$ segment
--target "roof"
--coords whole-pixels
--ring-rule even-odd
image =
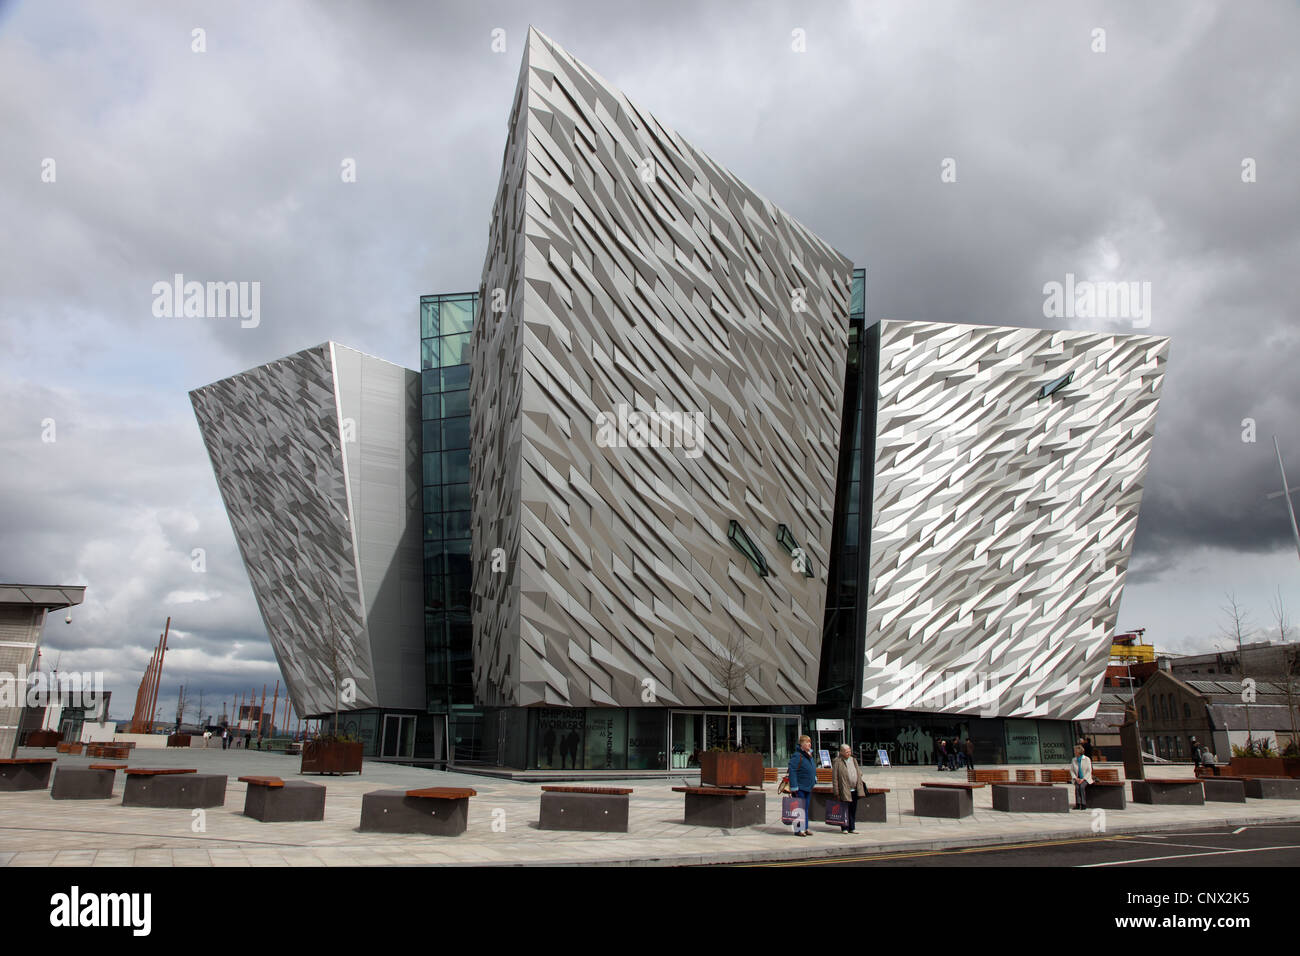
[[[1211,703],[1209,706],[1216,729],[1235,731],[1291,730],[1292,725],[1291,718],[1285,706],[1252,704],[1249,708],[1249,728],[1247,721],[1247,707],[1240,703],[1233,704]]]
[[[11,584],[0,584],[0,604],[15,604],[37,606],[50,610],[56,610],[81,604],[84,598],[85,586],[66,586]]]

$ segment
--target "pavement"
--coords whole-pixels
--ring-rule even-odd
[[[798,839],[780,821],[780,801],[773,785],[767,785],[767,823],[735,831],[684,825],[682,795],[670,791],[682,778],[605,780],[604,785],[631,785],[630,831],[626,835],[538,830],[539,784],[486,776],[367,762],[360,776],[301,777],[328,787],[324,822],[262,823],[242,815],[246,785],[236,781],[241,774],[298,778],[299,758],[257,751],[175,749],[135,752],[130,766],[184,767],[229,775],[225,807],[199,811],[121,807],[124,778],[119,772],[113,800],[53,801],[47,791],[0,793],[0,866],[153,866],[688,865],[812,860],[887,853],[912,853],[1046,841],[1097,840],[1111,836],[1300,823],[1300,800],[1252,800],[1245,804],[1210,803],[1200,807],[1129,806],[1124,812],[1051,814],[996,812],[987,787],[975,791],[974,814],[958,821],[914,816],[911,791],[926,781],[964,780],[964,774],[912,767],[867,769],[869,786],[889,788],[886,824],[859,824],[856,835],[815,823],[812,838]],[[479,794],[469,802],[469,832],[455,838],[358,832],[362,796],[371,790],[432,786],[472,787]],[[58,754],[57,766],[84,766],[97,760]],[[1035,865],[1071,865],[1064,850],[1057,859],[1049,853]],[[1192,776],[1191,766],[1161,768],[1160,776]],[[56,756],[52,751],[23,749],[19,757]]]

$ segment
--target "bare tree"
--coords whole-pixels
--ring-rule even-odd
[[[1221,609],[1227,619],[1227,625],[1221,630],[1225,637],[1236,642],[1238,653],[1238,665],[1242,681],[1246,680],[1244,653],[1242,647],[1243,638],[1251,630],[1246,609],[1238,601],[1235,592],[1230,591],[1226,593],[1227,603]],[[1247,749],[1253,751],[1253,734],[1249,701],[1243,692],[1243,698],[1247,727]]]
[[[1283,664],[1280,682],[1287,700],[1288,715],[1290,720],[1292,746],[1300,751],[1300,735],[1297,731],[1297,697],[1300,693],[1300,681],[1297,676],[1300,672],[1300,644],[1291,645],[1289,635],[1292,625],[1285,608],[1280,588],[1278,588],[1271,606],[1282,646],[1282,658]]]
[[[734,633],[728,636],[725,643],[719,643],[716,649],[711,649],[712,659],[708,667],[712,675],[722,687],[726,695],[727,705],[726,725],[727,729],[727,750],[731,751],[734,738],[731,719],[732,703],[741,691],[748,676],[752,673],[756,666],[749,655],[743,634]]]

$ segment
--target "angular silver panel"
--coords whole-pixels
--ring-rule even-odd
[[[861,707],[1073,720],[1090,718],[1096,710],[1134,535],[1168,346],[1164,337],[884,320],[881,324],[865,662]],[[1073,380],[1049,397],[1039,398],[1040,389],[1073,371]]]
[[[335,707],[326,594],[338,629],[339,674],[356,682],[356,700],[343,708],[386,707],[424,709],[423,644],[419,522],[418,373],[327,342],[189,393],[270,641],[296,709],[301,714],[325,714]]]
[[[732,701],[742,705],[801,703],[815,699],[840,428],[851,265],[846,259],[536,31],[529,32],[494,211],[473,342],[472,425],[475,698],[484,705],[563,705],[726,704],[713,661],[729,634],[743,634],[752,672]],[[601,414],[617,417],[639,413],[703,415],[703,442],[693,448],[612,446],[600,428]],[[761,577],[726,538],[735,519],[766,555],[774,573]],[[774,539],[780,523],[787,524],[816,572],[811,579],[796,571]]]

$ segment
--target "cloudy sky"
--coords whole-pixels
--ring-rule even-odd
[[[1294,3],[754,3],[464,2],[0,2],[0,581],[87,585],[85,605],[46,627],[46,664],[105,673],[118,719],[129,716],[136,687],[167,615],[173,618],[161,711],[173,713],[179,683],[212,714],[238,693],[279,677],[187,397],[187,390],[328,339],[418,368],[418,295],[476,289],[525,32],[531,23],[868,270],[868,317],[1135,331],[1132,318],[1045,319],[1043,285],[1066,276],[1151,283],[1148,332],[1173,338],[1134,558],[1118,622],[1172,651],[1210,650],[1222,637],[1224,592],[1235,591],[1262,639],[1277,633],[1268,605],[1277,590],[1300,619],[1300,567],[1283,503],[1272,435],[1279,436],[1293,484],[1300,484],[1300,318],[1295,311],[1300,258],[1300,8]],[[179,273],[191,279],[261,282],[261,323],[154,317],[152,286]]]

